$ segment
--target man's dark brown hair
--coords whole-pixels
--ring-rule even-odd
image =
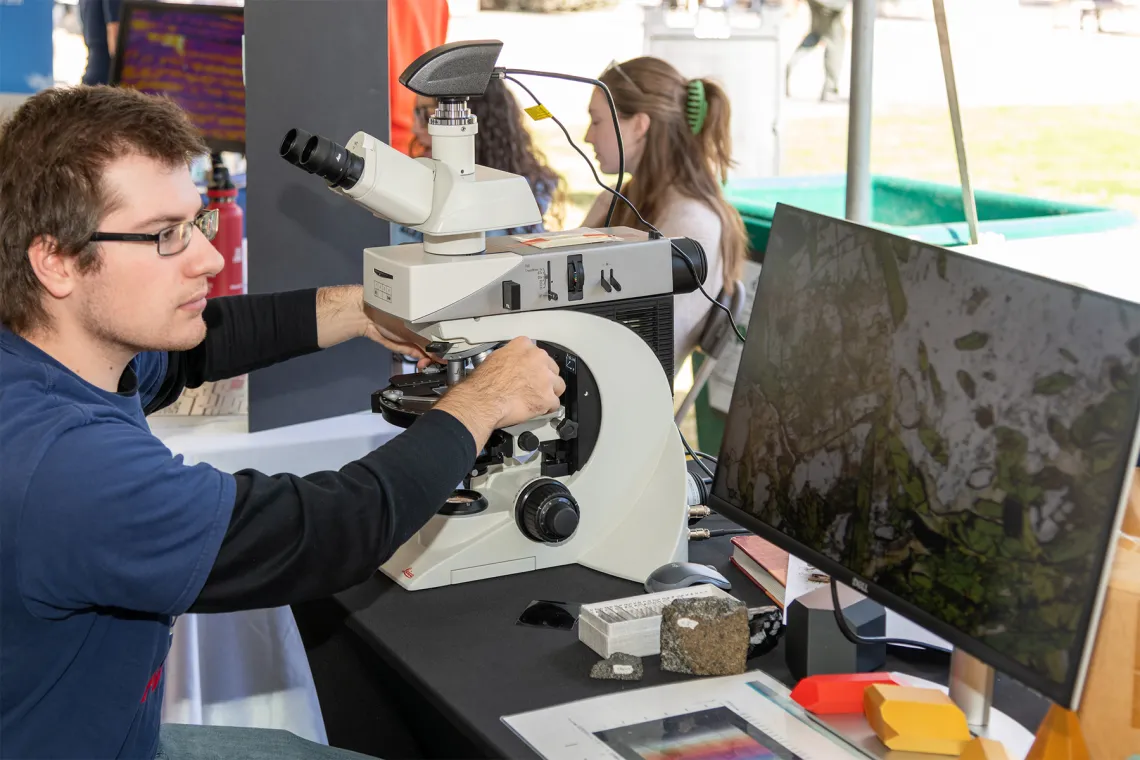
[[[112,161],[136,153],[174,167],[208,151],[203,139],[184,111],[167,99],[107,86],[79,86],[42,91],[21,105],[0,129],[0,323],[21,334],[47,325],[48,316],[42,302],[44,291],[30,264],[27,251],[39,237],[51,238],[63,254],[77,256],[81,271],[96,271],[100,263],[98,247],[89,240],[116,200],[107,196],[103,181],[104,170]]]

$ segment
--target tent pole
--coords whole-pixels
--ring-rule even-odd
[[[943,0],[933,0],[933,4],[943,66],[944,76],[963,197],[963,204],[969,231],[970,242],[975,245],[979,243],[978,220],[974,195],[968,169],[965,143],[951,52],[948,24]]]
[[[877,0],[854,0],[852,36],[846,198],[846,215],[849,220],[864,224],[871,222],[872,187],[870,167],[874,30],[877,8]]]

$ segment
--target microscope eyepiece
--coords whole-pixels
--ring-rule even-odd
[[[350,189],[358,182],[364,170],[364,159],[349,151],[344,147],[320,135],[313,135],[306,142],[300,154],[300,166],[307,171],[314,173],[326,180],[331,187]]]
[[[309,132],[295,128],[289,130],[286,134],[279,149],[280,155],[291,164],[312,173],[312,170],[306,168],[301,165],[301,154],[304,147],[308,141],[312,136]]]

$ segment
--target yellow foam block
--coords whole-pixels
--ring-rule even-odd
[[[995,740],[977,737],[968,743],[960,756],[959,760],[1010,760],[1009,756],[1001,743]]]
[[[959,756],[972,738],[964,714],[942,690],[881,684],[872,684],[864,691],[864,714],[881,741],[891,750]]]

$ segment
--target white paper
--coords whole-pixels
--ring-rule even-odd
[[[812,580],[812,575],[819,575],[819,571],[815,568],[797,557],[790,555],[787,570],[787,580],[784,599],[784,612],[785,624],[787,620],[787,610],[793,600],[818,588],[827,586],[829,582],[821,582]]]
[[[716,746],[722,753],[717,756],[795,758],[802,760],[844,760],[864,757],[835,736],[803,716],[803,709],[790,700],[787,688],[759,670],[735,676],[696,679],[668,685],[631,690],[501,718],[517,735],[546,760],[593,760],[601,758],[699,757],[703,745]],[[727,753],[730,746],[736,754]]]

